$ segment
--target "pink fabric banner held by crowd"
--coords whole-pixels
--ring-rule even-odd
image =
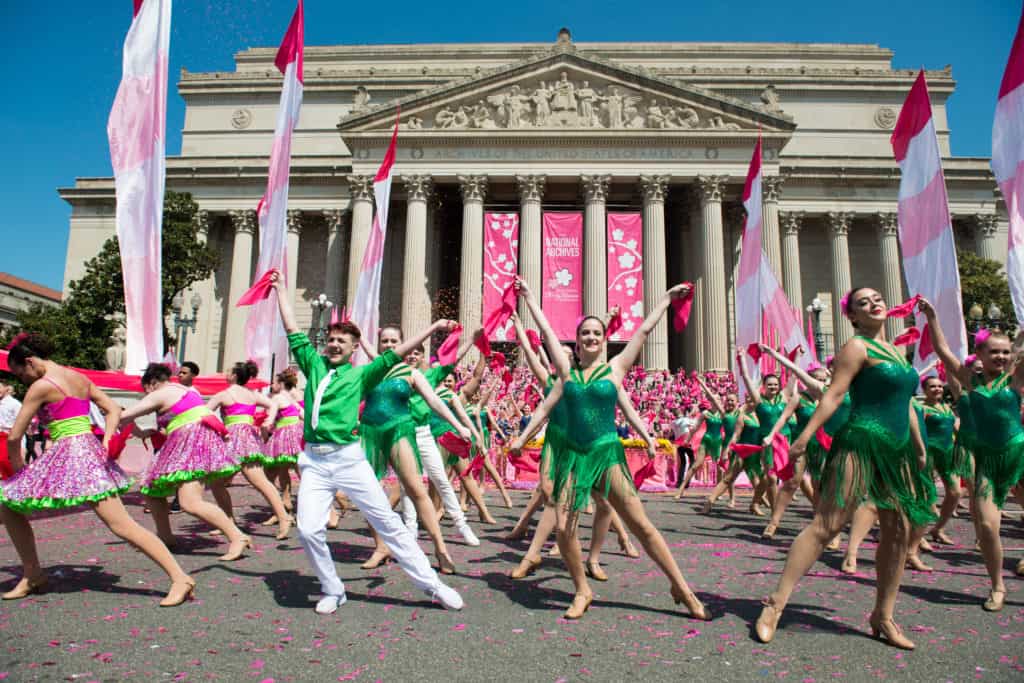
[[[483,320],[487,320],[493,313],[501,308],[503,294],[516,276],[518,264],[519,226],[519,215],[515,213],[489,213],[484,214],[483,311]],[[498,342],[515,341],[516,335],[510,318],[496,328],[491,339]]]
[[[545,212],[543,218],[542,247],[543,251],[542,270],[542,309],[561,341],[574,341],[577,321],[582,314],[583,226],[583,214],[578,212]],[[605,312],[594,312],[602,317]]]
[[[125,299],[126,367],[129,371],[142,371],[149,362],[159,362],[163,356],[163,338],[161,240],[165,178],[165,142],[168,64],[172,1],[168,0],[133,0],[134,16],[123,47],[122,78],[109,116],[107,129],[116,192],[116,230],[121,258]]]
[[[1009,218],[1007,272],[1014,309],[1018,320],[1024,320],[1024,14],[1022,14],[1008,60],[999,91],[992,136],[992,168],[1005,202]]]
[[[617,306],[621,309],[622,327],[610,336],[611,341],[629,341],[644,319],[643,290],[643,266],[642,217],[640,213],[608,213],[607,218],[607,239],[608,251],[607,266],[608,304],[609,310]],[[602,316],[603,312],[589,312]]]

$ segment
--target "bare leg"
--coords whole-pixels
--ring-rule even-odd
[[[741,459],[737,457],[734,461],[725,475],[719,482],[705,501],[704,506],[704,513],[710,512],[711,508],[720,496],[725,493],[727,489],[731,489],[742,468],[742,463]]]
[[[593,599],[593,594],[586,577],[582,559],[582,554],[577,535],[578,513],[560,509],[557,514],[557,532],[556,536],[561,555],[573,581],[575,593],[572,603],[564,616],[569,619],[578,619],[585,613]]]
[[[932,572],[933,568],[922,561],[919,555],[921,543],[927,532],[927,527],[923,526],[910,528],[908,546],[906,552],[906,563],[908,567],[917,571],[926,572]]]
[[[817,502],[817,498],[812,482],[807,478],[801,475],[800,480],[800,489],[813,507]]]
[[[932,529],[930,533],[933,541],[946,545],[952,545],[953,541],[948,535],[944,533],[944,528],[948,522],[952,517],[958,506],[961,498],[961,488],[958,481],[954,482],[944,481],[944,497],[939,510],[939,517]]]
[[[462,484],[461,489],[462,496],[470,496],[478,509],[480,520],[485,523],[495,525],[496,521],[490,514],[481,489],[471,477],[465,475],[468,468],[468,464],[465,460],[460,458],[457,462],[454,468],[460,478]]]
[[[1001,513],[993,500],[976,495],[979,487],[975,487],[975,494],[973,498],[973,510],[972,515],[982,554],[989,576],[992,587],[990,601],[995,601],[1000,608],[1006,592],[1002,574],[1003,556],[1003,550],[1000,538]]]
[[[727,482],[727,487],[729,495],[729,499],[728,508],[735,508],[736,504],[735,481],[734,479]]]
[[[27,517],[4,506],[0,506],[0,515],[22,564],[23,576],[19,584],[9,593],[13,594],[23,592],[27,595],[31,584],[42,584],[45,580],[38,556],[34,533]]]
[[[882,633],[891,644],[904,649],[914,649],[914,644],[903,636],[899,628],[893,621],[894,610],[906,561],[910,531],[909,524],[900,510],[881,510],[877,512],[880,525],[879,543],[876,555],[877,588],[875,609],[870,620],[872,630],[875,635]]]
[[[534,490],[526,507],[513,528],[505,537],[506,540],[516,540],[524,537],[528,531],[530,521],[537,510],[543,506],[545,497],[541,490],[541,486],[539,484]]]
[[[292,518],[286,510],[278,491],[266,476],[262,466],[258,464],[248,464],[243,466],[242,471],[243,475],[250,483],[265,499],[271,507],[279,522],[279,532],[276,537],[277,540],[284,540],[287,536],[293,522]]]
[[[160,497],[146,497],[147,504],[151,511],[151,516],[155,524],[157,536],[168,548],[172,548],[176,543],[176,539],[174,535],[170,524],[169,507],[166,498]]]
[[[202,483],[195,481],[191,481],[183,484],[179,487],[179,501],[182,508],[185,512],[207,523],[223,533],[230,543],[229,551],[220,558],[226,561],[238,559],[251,542],[220,507],[204,500],[202,495],[203,491]]]
[[[556,510],[554,505],[549,505],[544,507],[529,547],[519,565],[511,574],[512,578],[517,579],[525,578],[541,565],[543,548],[556,526]]]
[[[762,533],[762,537],[772,539],[774,536],[786,509],[793,499],[800,484],[803,480],[802,472],[803,468],[798,466],[796,474],[779,488],[775,500],[770,521]]]
[[[233,477],[226,477],[209,484],[209,488],[216,503],[226,516],[233,522],[233,503],[229,492],[227,488],[230,482]],[[214,535],[220,530],[215,528]],[[181,503],[179,497],[179,504]]]
[[[417,466],[412,448],[407,441],[403,440],[393,446],[391,456],[392,464],[406,494],[412,500],[421,523],[432,539],[439,564],[442,573],[449,574],[454,573],[454,565],[447,550],[433,506],[424,487],[421,474]]]
[[[491,463],[490,458],[485,455],[483,459],[483,467],[495,483],[502,497],[507,508],[512,508],[512,504],[511,499],[505,486],[502,478],[498,473],[493,463]]]
[[[97,515],[115,535],[131,544],[152,560],[166,573],[173,583],[194,583],[182,569],[167,548],[156,535],[139,525],[128,513],[119,497],[115,496],[91,504]]]
[[[841,569],[845,573],[854,575],[857,571],[857,564],[859,548],[865,538],[877,520],[878,511],[873,503],[864,503],[855,512],[852,520],[845,557]]]
[[[596,506],[596,510],[593,520],[591,539],[586,566],[586,570],[589,576],[599,581],[606,581],[609,576],[600,568],[600,554],[611,523],[611,516],[614,512],[607,500],[602,496],[593,491],[591,498]]]
[[[708,619],[708,614],[703,605],[689,587],[670,550],[662,535],[650,521],[645,512],[640,498],[619,468],[613,468],[605,476],[610,477],[608,501],[641,544],[649,557],[654,561],[669,580],[674,601],[678,604],[685,603],[692,616],[701,619]]]

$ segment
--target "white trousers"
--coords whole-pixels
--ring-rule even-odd
[[[362,513],[390,550],[393,557],[419,589],[429,591],[437,589],[441,582],[416,540],[389,505],[388,499],[369,464],[360,443],[346,444],[307,444],[298,461],[301,476],[297,504],[297,528],[300,541],[326,595],[344,596],[344,586],[337,573],[334,561],[326,541],[326,526],[336,491],[342,491]]]
[[[416,439],[424,472],[437,490],[441,498],[445,511],[457,528],[465,523],[465,517],[458,499],[447,475],[445,465],[440,451],[428,425],[416,427]],[[402,505],[403,513],[406,524],[411,528],[416,528],[417,522],[417,513],[414,505],[409,497],[403,494]]]

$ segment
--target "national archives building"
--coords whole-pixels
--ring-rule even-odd
[[[888,140],[916,71],[892,68],[893,52],[875,45],[768,43],[576,43],[564,28],[554,42],[306,47],[304,103],[293,147],[288,220],[289,270],[300,324],[313,326],[313,303],[321,294],[350,307],[374,212],[372,180],[391,136],[397,105],[402,111],[386,245],[380,318],[415,330],[437,314],[456,316],[470,328],[481,320],[485,214],[500,212],[519,216],[518,271],[539,295],[542,280],[541,227],[545,212],[579,212],[582,216],[583,311],[602,314],[608,309],[607,217],[618,211],[642,215],[642,301],[649,307],[671,283],[688,280],[698,284],[691,323],[682,335],[663,322],[647,343],[642,361],[649,368],[728,369],[734,334],[734,292],[744,215],[739,198],[759,130],[764,144],[763,245],[793,305],[803,310],[816,298],[826,305],[820,319],[830,350],[850,338],[853,329],[833,312],[837,298],[855,282],[877,287],[891,304],[904,300],[896,215],[899,174]],[[254,279],[258,242],[255,208],[264,191],[281,83],[273,61],[277,48],[254,48],[238,53],[234,72],[181,72],[177,90],[187,103],[181,154],[167,159],[167,188],[191,193],[199,205],[199,234],[223,253],[219,270],[196,288],[201,300],[198,331],[188,339],[187,355],[209,373],[245,358],[245,309],[233,305]],[[951,157],[946,103],[956,88],[950,67],[927,72],[958,246],[1004,263],[1006,254],[1006,215],[986,158]],[[114,188],[112,178],[80,178],[59,193],[72,207],[64,286],[114,232]]]

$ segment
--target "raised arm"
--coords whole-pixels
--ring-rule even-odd
[[[952,352],[945,337],[933,306],[927,299],[921,298],[918,304],[919,311],[926,317],[929,334],[935,352],[946,368],[947,374],[956,376],[963,386],[971,387],[970,372]]]
[[[359,346],[371,361],[379,356],[378,352],[368,344],[365,337],[360,336],[359,341]]]
[[[736,357],[737,364],[741,379],[748,394],[755,405],[759,405],[762,399],[760,393],[752,386],[752,382],[747,369],[746,364],[745,354],[744,350],[737,350]]]
[[[722,403],[718,396],[707,386],[703,378],[698,374],[696,377],[697,382],[701,387],[705,395],[713,406],[714,410],[724,417],[726,412]]]
[[[418,347],[429,337],[435,332],[443,330],[449,332],[455,329],[457,324],[452,320],[441,319],[436,321],[431,325],[416,333],[404,341],[392,350],[401,358],[403,358]]]
[[[548,395],[535,409],[527,426],[512,442],[509,446],[509,450],[514,454],[518,454],[522,448],[544,423],[553,408],[562,397],[564,382],[556,381]]]
[[[467,439],[471,438],[471,433],[456,417],[439,397],[424,376],[418,370],[414,370],[411,374],[413,388],[422,396],[430,408],[438,415],[447,421],[459,434],[462,438]]]
[[[225,395],[227,394],[227,390],[225,390],[215,394],[209,398],[206,404],[207,409],[212,412],[216,412],[224,402]]]
[[[481,354],[477,361],[470,378],[463,386],[458,394],[465,400],[477,392],[485,372],[487,365],[487,359]]]
[[[825,388],[825,384],[809,374],[802,368],[783,354],[772,348],[763,344],[759,344],[759,348],[765,353],[770,355],[798,379],[807,389],[812,396],[817,399],[824,393]]]
[[[864,342],[856,337],[845,344],[835,357],[832,381],[803,431],[791,447],[791,457],[796,457],[803,454],[809,441],[833,414],[838,408],[852,381],[867,362],[867,352]]]
[[[473,331],[473,332],[467,339],[463,340],[460,347],[457,352],[455,364],[459,364],[461,361],[475,345],[475,341],[479,336],[483,334],[483,328],[481,327]]]
[[[287,295],[287,289],[279,271],[276,270],[271,273],[271,283],[274,288],[278,302],[279,311],[282,319],[282,323],[286,333],[290,334],[301,331],[296,320],[292,304]]]
[[[692,288],[687,284],[679,284],[668,290],[648,314],[638,329],[622,351],[611,360],[609,364],[619,377],[624,377],[638,357],[647,338],[661,319],[671,303],[673,299],[685,297]]]
[[[516,331],[518,342],[526,358],[527,363],[535,377],[543,384],[546,385],[549,375],[547,368],[541,362],[537,354],[533,351],[521,320],[517,314],[513,312],[512,317],[513,324]]]
[[[561,348],[558,337],[551,326],[542,309],[525,281],[517,277],[516,282],[517,291],[525,300],[530,311],[538,325],[543,339],[543,343],[548,352],[549,359],[559,377],[563,379],[568,379],[571,369],[570,364]]]
[[[781,431],[800,405],[800,395],[794,395],[788,401],[782,413],[762,442],[766,446],[770,446],[774,439],[775,435]]]
[[[452,410],[461,422],[470,430],[474,438],[478,444],[483,444],[483,439],[482,435],[466,411],[459,397],[456,394],[451,401]]]

